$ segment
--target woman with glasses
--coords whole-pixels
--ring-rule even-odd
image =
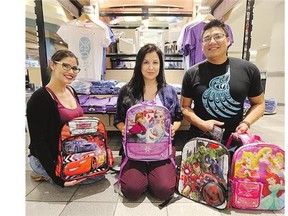
[[[65,182],[60,177],[56,176],[55,171],[58,153],[58,141],[63,125],[74,118],[83,116],[83,111],[79,103],[78,97],[74,89],[70,85],[75,79],[80,71],[78,59],[71,51],[65,50],[57,50],[52,56],[48,67],[48,71],[50,76],[50,80],[48,84],[34,92],[27,103],[27,108],[26,113],[28,126],[30,137],[30,141],[29,150],[30,148],[29,161],[30,165],[33,171],[31,177],[36,181],[47,180],[56,184],[62,187],[67,186],[72,186],[81,182],[81,184],[95,182],[104,177],[104,176],[93,178],[95,179],[74,180],[69,182]]]
[[[114,121],[115,127],[124,134],[126,112],[131,106],[146,100],[154,100],[157,104],[165,106],[169,109],[171,115],[172,129],[171,134],[173,137],[181,124],[182,114],[177,94],[173,87],[167,84],[165,80],[163,54],[161,50],[154,44],[147,44],[140,49],[136,57],[136,62],[133,75],[129,82],[120,89],[117,104],[117,109]],[[174,194],[176,182],[176,170],[170,159],[169,160],[148,162],[138,161],[128,161],[125,165],[120,179],[121,189],[124,196],[130,200],[138,200],[144,192],[148,190],[155,197],[161,200],[165,200]],[[121,147],[120,154],[123,154],[123,147]],[[173,150],[175,156],[175,147]]]
[[[263,115],[265,108],[265,103],[263,89],[261,83],[260,71],[254,64],[244,60],[226,56],[230,43],[230,39],[224,24],[218,20],[211,20],[204,28],[202,34],[202,49],[206,59],[187,70],[183,78],[181,96],[181,106],[184,117],[191,123],[190,132],[191,138],[198,137],[204,137],[213,138],[212,133],[217,131],[215,128],[219,127],[225,130],[222,140],[222,144],[226,144],[228,137],[234,132],[244,133],[249,131],[250,126],[255,122]],[[243,105],[246,97],[250,100],[251,107],[244,118],[243,116]],[[191,108],[192,103],[195,105]],[[218,132],[222,130],[218,128]],[[235,151],[235,148],[230,151]]]

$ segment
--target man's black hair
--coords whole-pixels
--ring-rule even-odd
[[[228,32],[224,23],[221,21],[217,19],[213,19],[215,20],[212,20],[207,24],[204,26],[201,37],[203,37],[204,32],[209,29],[213,27],[218,27],[223,29],[225,33],[226,36],[229,37]]]

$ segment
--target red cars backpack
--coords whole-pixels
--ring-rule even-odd
[[[244,145],[237,149],[233,155],[231,165],[231,176],[230,178],[232,190],[232,194],[231,205],[233,208],[254,210],[280,210],[284,208],[285,202],[285,197],[284,199],[285,191],[285,153],[282,148],[274,144],[264,142],[258,135],[251,136],[246,133],[242,134],[235,134]],[[233,136],[231,134],[226,146],[229,147]]]
[[[112,151],[108,147],[107,132],[103,123],[97,117],[79,117],[70,121],[63,126],[59,140],[59,151],[58,160],[56,168],[56,175],[60,177],[65,181],[70,181],[72,180],[92,177],[104,174],[112,167],[114,161]]]

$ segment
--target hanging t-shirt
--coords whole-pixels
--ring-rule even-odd
[[[69,50],[73,52],[77,56],[79,60],[79,68],[81,68],[81,72],[77,75],[77,79],[84,80],[98,81],[101,80],[102,69],[103,61],[103,48],[106,48],[110,45],[111,41],[107,27],[101,26],[94,23],[84,23],[79,21],[75,19],[64,24],[58,29],[57,33],[68,45]]]
[[[103,77],[106,71],[106,55],[107,53],[106,48],[103,48],[103,59],[102,68],[102,72],[101,73]],[[116,40],[116,39],[112,30],[108,25],[107,27],[108,30],[110,41],[111,39],[111,43],[117,43]]]
[[[201,35],[204,28],[207,23],[203,22],[198,23],[198,24],[190,26],[187,27],[184,33],[182,45],[183,53],[184,57],[185,56],[189,55],[190,59],[189,61],[189,65],[190,67],[193,65],[206,59],[206,58],[202,50],[202,48]],[[232,31],[229,25],[225,24],[226,29],[228,33],[230,40],[230,47],[234,42]]]
[[[191,27],[200,23],[202,21],[196,20],[192,20],[194,21],[187,23],[189,24],[184,25],[182,29],[179,37],[177,41],[177,46],[179,50],[179,54],[180,52],[183,56],[184,67],[184,71],[188,70],[190,66],[190,63],[189,52],[185,52],[185,46],[183,46],[184,39],[184,35],[188,34],[187,33],[187,29],[191,28]]]

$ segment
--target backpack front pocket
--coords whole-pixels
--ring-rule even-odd
[[[237,181],[232,184],[234,184],[233,199],[233,203],[232,205],[237,208],[246,209],[255,209],[259,207],[260,203],[261,195],[263,187],[263,184],[259,182],[239,181]]]

